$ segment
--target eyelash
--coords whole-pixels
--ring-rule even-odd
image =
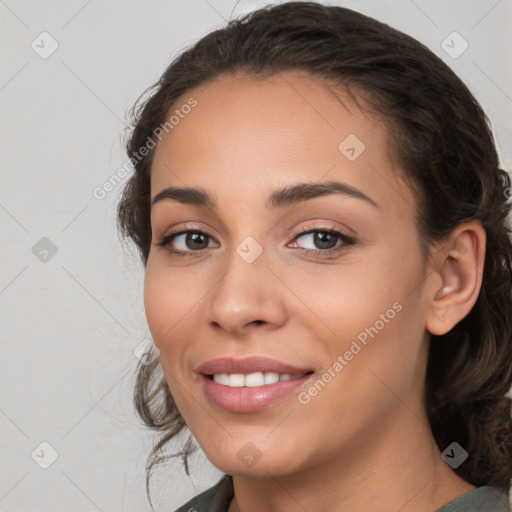
[[[325,256],[353,246],[358,242],[342,232],[331,228],[326,228],[306,226],[294,233],[292,241],[303,235],[314,233],[325,233],[336,236],[343,244],[327,249],[320,249],[316,250],[312,249],[296,248],[300,251],[310,255],[319,256]],[[169,233],[160,238],[156,245],[160,247],[164,247],[172,254],[181,257],[192,257],[206,249],[194,251],[190,250],[186,251],[177,250],[170,248],[171,242],[179,235],[192,233],[199,234],[212,238],[208,233],[197,229],[188,229]]]

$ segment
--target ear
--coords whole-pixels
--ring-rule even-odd
[[[486,233],[480,221],[476,220],[459,226],[455,229],[434,258],[435,285],[429,298],[430,303],[427,313],[426,328],[432,335],[442,335],[448,332],[470,312],[478,297],[481,288],[485,256],[486,240]]]

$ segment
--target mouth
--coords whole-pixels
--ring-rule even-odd
[[[233,375],[251,375],[259,373],[264,374],[271,374],[270,379],[274,378],[272,374],[297,376],[312,371],[312,368],[304,367],[299,367],[286,362],[275,359],[259,356],[251,356],[240,359],[229,357],[224,357],[218,358],[205,362],[196,369],[196,373],[202,374],[207,376],[224,375],[232,376]],[[284,380],[288,379],[285,376]]]
[[[195,372],[199,374],[203,391],[208,402],[213,406],[223,411],[239,413],[248,413],[271,407],[284,400],[311,378],[315,371],[310,368],[302,368],[277,360],[257,356],[253,356],[244,359],[222,358],[211,360],[198,367]]]
[[[234,388],[237,387],[256,387],[272,385],[278,382],[288,381],[300,379],[313,373],[313,371],[309,371],[302,374],[279,373],[270,371],[268,372],[255,372],[246,374],[240,373],[218,373],[206,375],[204,376],[218,384]]]

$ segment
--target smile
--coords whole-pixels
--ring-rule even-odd
[[[268,385],[281,381],[288,381],[302,378],[305,374],[294,375],[287,373],[280,374],[276,372],[256,372],[247,374],[235,373],[231,374],[223,373],[218,373],[209,377],[215,382],[222,385],[232,387],[256,387]]]

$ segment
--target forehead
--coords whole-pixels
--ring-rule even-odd
[[[302,181],[343,181],[361,189],[371,197],[378,196],[382,203],[402,214],[414,204],[408,188],[398,178],[388,157],[388,142],[387,127],[377,115],[361,111],[344,91],[330,87],[315,77],[294,72],[284,72],[262,80],[230,75],[189,91],[175,102],[168,117],[193,98],[197,103],[158,143],[153,161],[151,181],[152,197],[167,186],[199,186],[222,193],[222,183],[236,188],[239,197],[253,198],[260,193],[266,195],[273,188]]]

